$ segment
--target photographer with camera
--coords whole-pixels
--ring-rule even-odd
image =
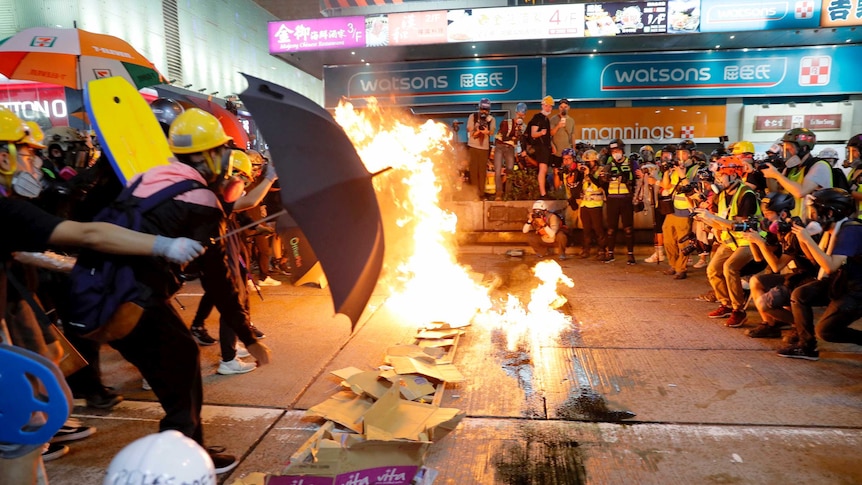
[[[743,140],[734,143],[731,150],[731,154],[737,158],[745,167],[745,174],[743,177],[743,182],[756,192],[759,197],[763,198],[767,192],[773,192],[777,191],[777,184],[773,182],[773,186],[767,190],[767,180],[760,169],[766,166],[753,159],[755,149],[753,143]]]
[[[549,166],[556,172],[562,165],[562,154],[565,149],[573,148],[574,144],[574,132],[575,126],[574,119],[568,115],[569,107],[569,101],[565,98],[561,98],[558,103],[558,112],[549,119],[552,149]]]
[[[680,244],[686,242],[681,239],[692,232],[692,216],[695,206],[690,197],[697,191],[694,181],[698,168],[691,155],[697,146],[690,140],[684,140],[675,147],[675,165],[666,164],[660,185],[664,199],[671,198],[672,210],[668,207],[668,203],[664,202],[662,233],[665,253],[670,267],[664,274],[673,275],[674,279],[681,280],[687,278],[687,263],[688,255],[683,255],[680,250]]]
[[[525,103],[517,103],[516,108],[515,117],[511,119],[506,119],[501,122],[500,128],[495,137],[494,161],[495,173],[495,200],[502,201],[504,198],[508,199],[511,188],[511,184],[507,179],[504,189],[503,178],[503,162],[505,161],[506,176],[511,176],[514,168],[516,143],[520,140],[525,128],[524,117],[528,108]]]
[[[611,157],[603,168],[603,176],[608,182],[607,193],[607,231],[608,237],[607,244],[608,248],[606,262],[613,262],[617,230],[621,220],[627,248],[627,264],[632,265],[636,264],[634,257],[634,196],[639,190],[643,175],[637,162],[628,159],[625,155],[625,143],[620,139],[612,139],[607,147]]]
[[[702,208],[695,209],[698,217],[718,232],[719,246],[713,255],[707,267],[707,277],[719,303],[719,308],[707,314],[711,318],[731,318],[724,324],[729,327],[740,327],[747,318],[744,308],[746,299],[742,284],[742,270],[753,258],[749,240],[742,234],[747,231],[759,229],[759,223],[753,219],[762,216],[755,192],[742,182],[744,167],[735,157],[729,156],[718,159],[713,190],[717,193],[717,214]]]
[[[545,200],[538,200],[532,205],[532,210],[522,230],[527,236],[528,243],[539,258],[552,255],[549,249],[557,248],[560,261],[568,259],[565,252],[568,241],[567,235],[561,229],[563,225],[559,216],[549,210]]]
[[[816,190],[807,200],[807,218],[817,223],[824,232],[818,244],[811,236],[810,229],[794,223],[791,229],[803,250],[819,266],[817,279],[796,288],[791,294],[790,302],[797,334],[789,346],[780,350],[778,356],[818,361],[817,338],[830,342],[851,343],[862,346],[862,331],[850,328],[851,324],[862,316],[862,223],[856,219],[849,219],[855,210],[854,200],[846,190],[834,188]],[[814,306],[827,306],[815,326],[813,311]]]
[[[779,172],[775,166],[768,163],[761,170],[764,176],[769,179],[775,179],[779,184],[782,190],[792,195],[795,200],[795,208],[792,215],[799,216],[804,220],[806,216],[803,210],[803,200],[805,196],[819,189],[832,187],[832,168],[828,163],[813,156],[811,152],[816,142],[816,134],[807,128],[794,128],[787,131],[782,138],[784,156],[786,158],[784,171]]]
[[[803,224],[800,218],[789,216],[795,205],[794,197],[785,193],[771,193],[768,198],[764,198],[761,203],[763,218],[760,228],[767,231],[766,239],[753,230],[743,234],[766,261],[773,273],[755,275],[750,280],[751,295],[762,320],[760,324],[744,333],[751,338],[781,338],[781,326],[792,325],[793,316],[789,309],[791,292],[798,286],[816,279],[818,266],[806,256],[792,230],[793,224]],[[793,270],[782,272],[792,262]]]
[[[591,238],[595,236],[597,247],[596,261],[605,261],[607,257],[606,237],[603,219],[603,210],[607,181],[601,176],[602,168],[598,161],[599,155],[594,149],[588,149],[581,156],[582,162],[577,165],[577,169],[579,176],[576,183],[576,187],[572,189],[572,196],[578,200],[580,219],[583,231],[581,259],[587,259],[590,254]]]
[[[479,200],[483,200],[485,192],[485,181],[490,149],[490,138],[496,130],[496,121],[490,113],[491,103],[488,98],[482,98],[478,104],[478,112],[472,114],[468,117],[467,126],[469,161],[470,183],[475,186]]]

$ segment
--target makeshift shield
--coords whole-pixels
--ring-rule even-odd
[[[307,237],[321,264],[329,284],[336,311],[347,315],[354,326],[368,301],[379,277],[384,253],[383,228],[375,191],[371,183],[372,176],[365,167],[348,137],[327,111],[309,99],[284,87],[245,74],[249,87],[239,95],[246,108],[250,111],[269,146],[271,157],[278,173],[283,204]]]

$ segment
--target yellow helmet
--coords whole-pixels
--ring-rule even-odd
[[[252,172],[252,164],[248,155],[244,152],[240,150],[232,150],[232,168],[234,173],[238,173],[244,175],[249,181],[254,179]]]
[[[731,153],[734,155],[738,155],[746,153],[755,154],[755,149],[753,143],[746,141],[737,141],[732,145],[732,149]]]
[[[25,136],[16,143],[29,146],[29,147],[37,149],[44,149],[47,147],[42,142],[45,136],[43,131],[37,123],[33,121],[27,121],[25,124]]]
[[[0,141],[11,142],[16,142],[25,136],[25,126],[21,119],[12,112],[4,107],[0,107]]]
[[[169,131],[169,145],[172,152],[178,154],[189,154],[203,152],[228,143],[233,138],[226,135],[221,124],[215,116],[197,108],[191,108],[178,115],[171,125]]]

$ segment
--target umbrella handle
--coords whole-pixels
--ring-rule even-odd
[[[211,238],[208,244],[212,245],[220,241],[257,225],[263,222],[266,222],[287,213],[287,209],[283,209],[280,211],[269,215],[261,219],[245,225],[216,238]]]

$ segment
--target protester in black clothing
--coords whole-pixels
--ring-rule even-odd
[[[553,97],[547,95],[542,102],[542,111],[535,114],[527,125],[527,134],[528,132],[532,144],[527,148],[528,156],[538,164],[538,182],[540,197],[544,199],[548,198],[547,193],[547,175],[551,152],[551,141],[549,117],[554,105]]]

